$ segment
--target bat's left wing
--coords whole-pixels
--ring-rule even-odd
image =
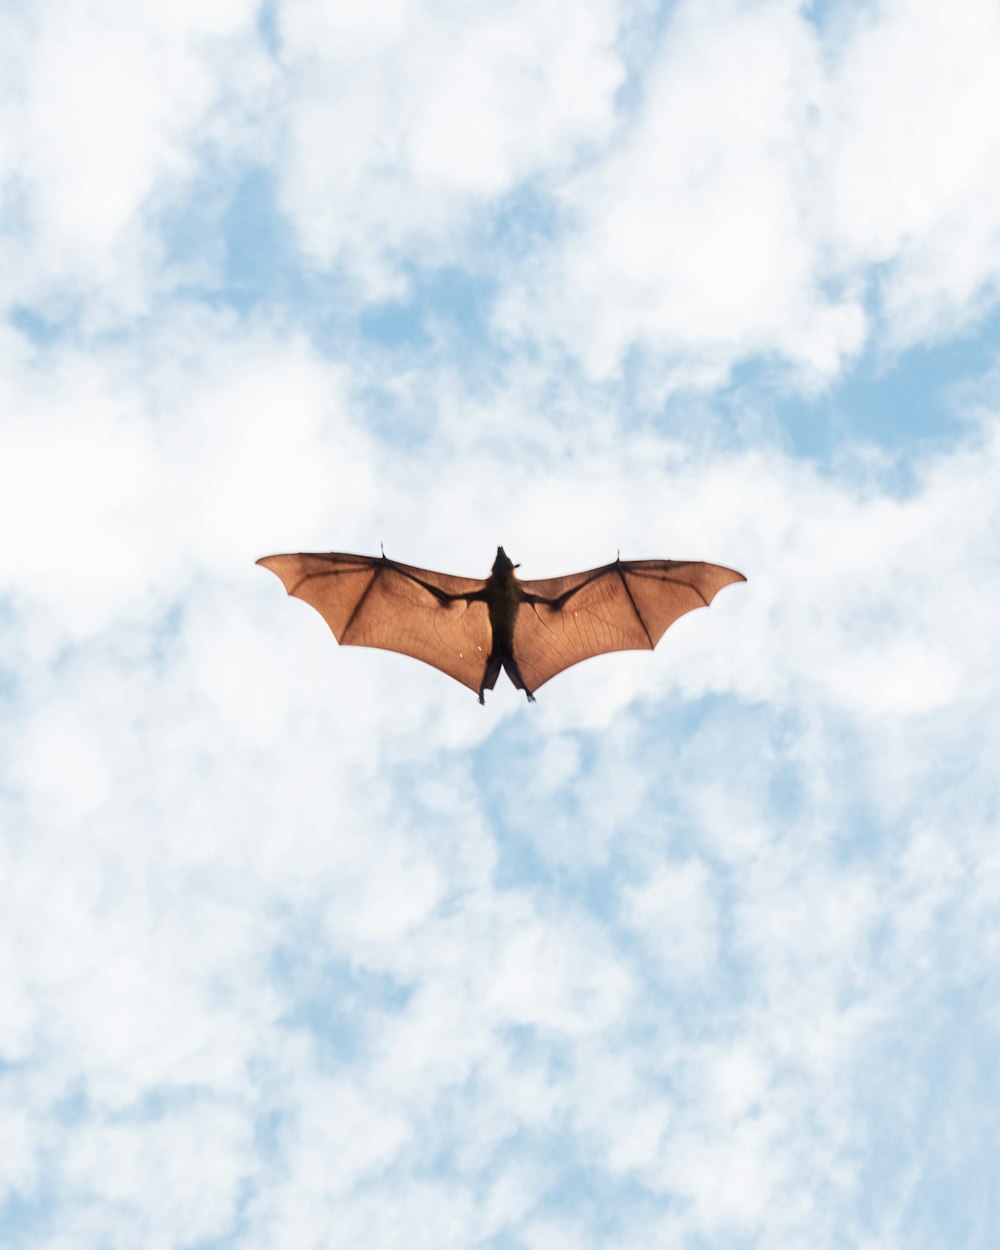
[[[268,556],[256,561],[279,576],[288,593],[307,602],[321,614],[341,644],[387,649],[424,661],[478,693],[490,651],[492,637],[487,606],[482,598],[485,582],[404,565],[387,558],[341,553],[305,553]]]
[[[747,580],[733,569],[703,562],[663,560],[618,561],[600,568],[556,578],[518,583],[524,595],[515,623],[513,651],[528,690],[534,691],[564,669],[599,654],[627,649],[653,649],[667,628],[683,614],[709,605],[718,591],[730,584]]]

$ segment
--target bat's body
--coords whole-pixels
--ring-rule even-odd
[[[721,587],[746,579],[734,570],[702,562],[658,560],[620,561],[585,572],[541,581],[522,582],[501,546],[488,579],[474,580],[407,566],[386,558],[332,553],[267,556],[257,561],[280,577],[288,592],[319,610],[341,644],[369,646],[396,651],[427,662],[477,692],[481,703],[503,669],[533,703],[535,690],[560,671],[597,654],[624,649],[652,649],[671,623],[689,610],[708,605]]]
[[[484,589],[488,611],[492,637],[492,646],[479,691],[479,701],[484,703],[484,689],[493,689],[502,667],[516,688],[525,691],[529,702],[535,702],[533,692],[527,689],[514,656],[514,640],[515,626],[523,595],[516,576],[515,567],[500,547],[489,578]]]

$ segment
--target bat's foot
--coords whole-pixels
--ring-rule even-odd
[[[480,705],[485,705],[485,700],[483,691],[480,691],[478,697],[478,701]]]
[[[536,702],[535,696],[532,693],[525,691],[528,702],[532,704]]]

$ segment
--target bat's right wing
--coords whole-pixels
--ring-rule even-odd
[[[491,647],[491,630],[486,602],[469,596],[481,595],[485,582],[407,566],[385,558],[338,553],[320,554],[301,553],[263,557],[256,562],[278,575],[288,593],[309,603],[320,613],[342,645],[366,646],[398,652],[426,662],[478,693]]]
[[[513,652],[528,690],[533,691],[563,670],[593,656],[618,650],[639,649],[652,650],[670,625],[688,611],[708,606],[721,588],[747,579],[734,570],[703,562],[660,560],[623,561],[564,577],[518,583],[525,595],[516,619]]]

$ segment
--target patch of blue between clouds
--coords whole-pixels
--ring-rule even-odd
[[[862,460],[866,448],[886,455],[879,484],[889,492],[904,495],[913,488],[921,462],[930,454],[947,452],[969,435],[969,418],[964,400],[975,392],[976,382],[987,377],[1000,357],[1000,310],[995,310],[966,335],[938,343],[915,346],[890,359],[875,343],[829,387],[815,396],[803,395],[773,361],[754,357],[738,365],[713,402],[737,426],[749,410],[759,415],[757,430],[763,438],[778,437],[795,456],[831,468],[841,468],[846,456]]]
[[[243,174],[218,223],[224,250],[223,285],[216,295],[242,314],[265,307],[281,307],[315,337],[318,345],[330,348],[354,328],[368,341],[388,349],[425,346],[432,337],[435,323],[446,323],[467,339],[486,338],[485,323],[496,287],[495,280],[449,264],[429,269],[411,261],[401,261],[399,267],[407,288],[405,297],[366,305],[336,265],[322,273],[297,248],[294,231],[280,207],[274,178],[268,170],[259,167]],[[183,213],[171,235],[182,246],[185,232]],[[203,233],[193,221],[196,236]]]
[[[306,266],[299,257],[292,229],[280,208],[273,176],[265,169],[258,167],[245,172],[238,182],[222,214],[219,226],[224,248],[223,283],[219,297],[243,314],[272,303],[311,307],[312,284]]]
[[[548,182],[540,175],[520,183],[499,199],[490,212],[484,215],[477,227],[470,232],[470,254],[485,272],[490,272],[490,265],[501,268],[508,259],[521,260],[530,255],[541,245],[558,240],[566,224],[564,211],[553,196]]]
[[[258,32],[266,48],[272,57],[276,58],[280,55],[281,45],[278,11],[279,11],[279,0],[262,0],[258,8],[256,24]]]
[[[842,26],[849,21],[857,20],[859,13],[864,11],[865,6],[859,6],[855,0],[802,0],[801,7],[803,16],[822,34]]]
[[[402,1011],[410,997],[411,987],[398,983],[390,977],[360,970],[345,959],[303,959],[303,951],[323,951],[325,944],[318,926],[315,932],[289,934],[271,958],[270,984],[285,1002],[285,1010],[281,1018],[283,1028],[307,1031],[331,1063],[349,1062],[362,1056],[369,1041],[368,1032],[376,1027],[380,1018]]]
[[[568,1134],[564,1139],[545,1142],[545,1152],[562,1161],[575,1152],[578,1158],[568,1166],[560,1168],[558,1180],[546,1193],[542,1206],[544,1214],[571,1228],[578,1222],[586,1229],[589,1244],[612,1245],[616,1236],[628,1238],[635,1228],[642,1228],[647,1221],[679,1208],[678,1199],[655,1194],[640,1183],[609,1172],[603,1163],[589,1161],[578,1137]],[[516,1247],[518,1240],[505,1237],[498,1245]]]
[[[460,372],[474,394],[499,367],[488,324],[498,283],[495,275],[467,270],[456,265],[424,266],[413,260],[399,260],[399,271],[406,283],[403,297],[367,304],[344,267],[336,264],[322,271],[299,252],[293,229],[279,206],[274,178],[266,169],[246,171],[222,214],[219,225],[224,259],[222,285],[204,297],[210,303],[223,302],[241,315],[277,315],[307,334],[318,351],[335,359],[361,351],[373,362],[383,361],[385,368],[372,370],[369,390],[363,393],[371,433],[392,438],[400,446],[416,445],[433,433],[426,411],[408,411],[404,402],[377,381],[415,366],[426,370],[437,362]],[[494,243],[516,249],[515,227],[498,218]],[[179,248],[190,233],[181,221],[171,235]]]
[[[18,305],[10,309],[9,318],[11,325],[34,345],[44,347],[57,342],[65,333],[64,323],[60,320],[49,316],[37,309],[26,306]]]
[[[507,348],[496,340],[490,325],[494,304],[509,264],[522,262],[539,248],[557,237],[563,223],[543,185],[529,180],[510,193],[467,234],[467,255],[454,262],[426,265],[410,257],[398,259],[398,269],[405,282],[405,296],[365,307],[360,315],[360,329],[365,339],[387,349],[427,348],[433,344],[441,355],[448,346],[455,362],[474,361],[469,377],[474,377],[484,358],[504,357]]]
[[[410,264],[401,267],[407,279],[408,293],[406,299],[372,306],[361,313],[360,326],[363,336],[386,348],[426,346],[431,342],[435,323],[444,325],[458,333],[464,341],[485,346],[489,340],[488,319],[496,289],[495,281],[449,266],[434,270],[422,270]]]
[[[15,1190],[0,1206],[0,1244],[10,1247],[39,1243],[49,1233],[55,1231],[57,1206],[56,1202],[57,1196],[50,1184],[39,1188],[34,1192]]]

